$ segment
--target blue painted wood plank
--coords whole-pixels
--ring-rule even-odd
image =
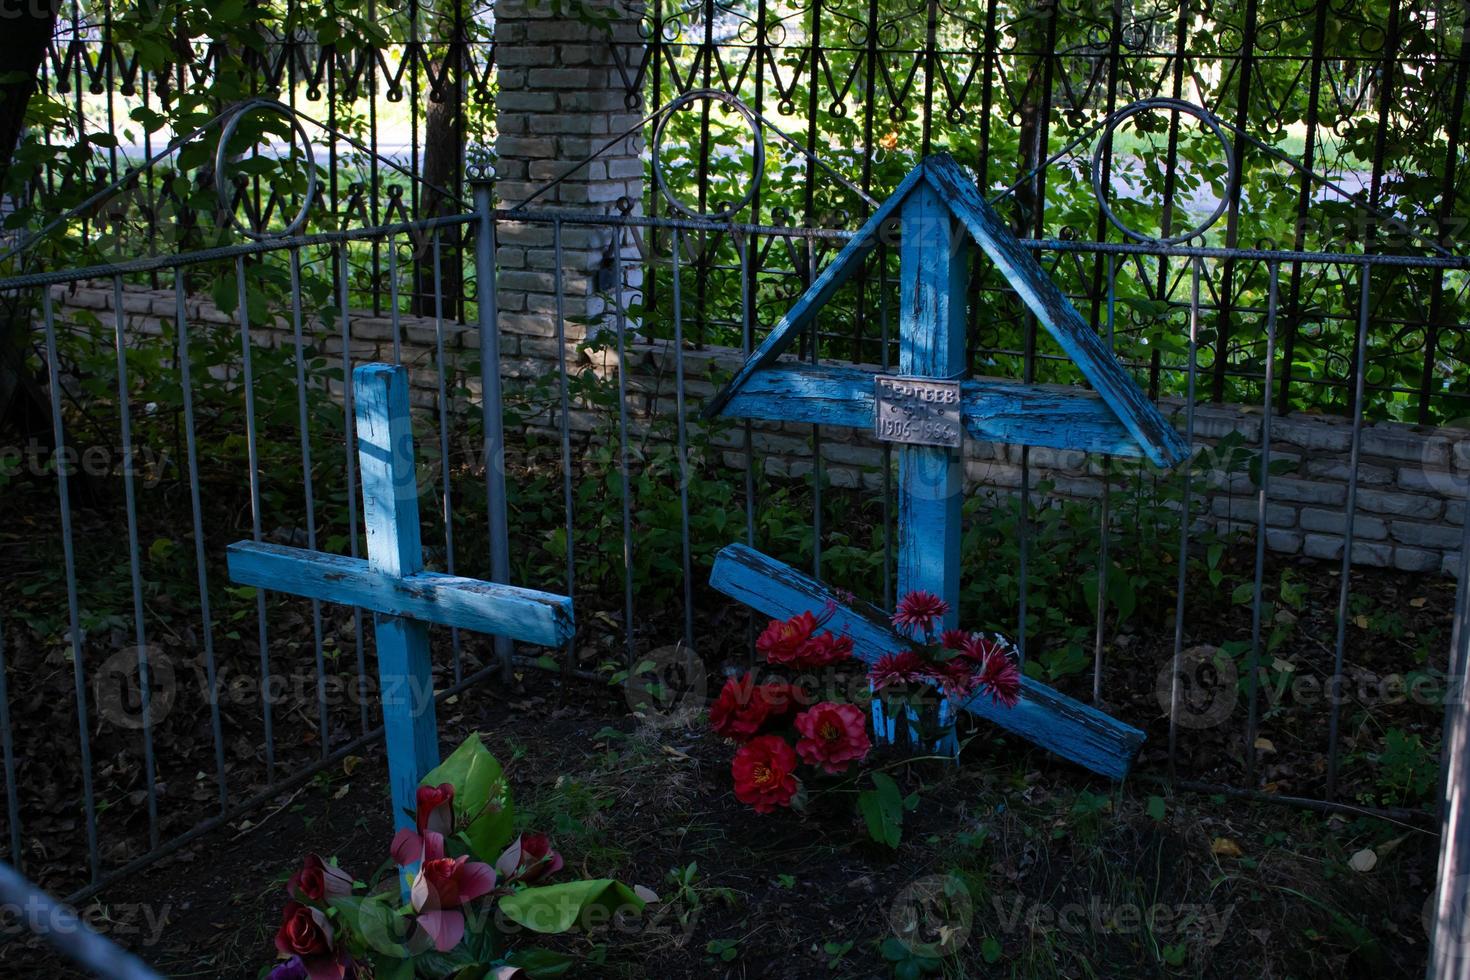
[[[232,581],[347,605],[354,605],[376,612],[508,637],[518,641],[550,647],[560,646],[574,635],[573,603],[569,597],[428,571],[397,578],[372,567],[369,561],[264,543],[240,542],[227,548],[227,564]]]
[[[870,664],[884,654],[900,648],[900,641],[883,610],[859,599],[846,602],[824,584],[747,546],[736,544],[725,547],[717,556],[711,575],[712,587],[770,616],[783,619],[807,610],[820,610],[830,601],[839,605],[828,628],[853,636],[856,656]],[[987,699],[975,699],[964,709],[1090,770],[1117,780],[1126,776],[1143,741],[1144,733],[1028,677],[1023,678],[1021,700],[1012,710],[993,704]]]
[[[899,308],[899,374],[938,379],[958,378],[967,372],[965,335],[966,289],[969,277],[970,243],[937,193],[926,184],[912,190],[902,205]],[[937,594],[950,605],[939,626],[945,629],[957,628],[960,587],[961,507],[964,475],[961,451],[953,448],[901,445],[896,448],[898,474],[896,500],[898,513],[897,596],[920,591]],[[958,752],[958,741],[951,735],[932,750]]]
[[[360,479],[364,500],[364,518],[369,556],[366,569],[399,582],[422,570],[417,481],[411,425],[408,370],[401,365],[368,364],[355,369],[353,378]],[[374,619],[390,784],[396,829],[413,828],[417,785],[440,761],[427,623],[377,610]],[[313,553],[304,564],[314,570],[322,567],[323,555]]]
[[[359,366],[353,373],[360,479],[364,498],[365,524],[370,562],[389,575],[407,576],[423,568],[418,503],[418,489],[409,405],[409,381],[406,367],[375,363]]]
[[[968,437],[980,441],[1088,451],[1135,457],[1143,456],[1137,441],[1096,392],[1068,385],[1025,384],[1013,379],[981,377],[961,382],[963,421]],[[757,371],[732,397],[723,414],[732,417],[813,423],[871,430],[874,419],[874,373],[858,367],[779,362]]]
[[[920,185],[923,178],[922,167],[916,167],[904,179],[889,198],[873,212],[864,224],[775,326],[742,366],[732,380],[706,403],[703,409],[703,418],[713,418],[721,415],[732,394],[740,389],[754,372],[772,362],[794,342],[816,313],[861,266],[862,261],[879,244],[884,224],[896,213],[911,189]]]
[[[1090,328],[1070,302],[979,193],[972,180],[947,153],[928,157],[922,165],[928,183],[942,198],[1044,326],[1129,429],[1155,464],[1168,468],[1187,458],[1188,445],[1156,408],[1095,331]]]

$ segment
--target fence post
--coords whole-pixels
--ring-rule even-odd
[[[1432,980],[1470,980],[1470,812],[1470,703],[1465,696],[1470,675],[1470,518],[1463,524],[1457,596],[1447,677],[1441,805],[1442,822],[1441,849],[1437,886],[1425,911],[1425,925],[1431,935],[1427,976]]]
[[[486,477],[490,566],[490,580],[509,585],[509,558],[499,332],[496,282],[494,201],[491,181],[483,176],[472,179],[474,201],[477,218],[475,225],[477,286],[476,299],[480,354],[483,442],[482,446]],[[511,681],[511,642],[508,637],[496,635],[494,642],[503,682]]]

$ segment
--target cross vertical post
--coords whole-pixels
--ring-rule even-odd
[[[967,285],[970,269],[970,243],[968,235],[959,234],[952,211],[927,182],[915,188],[901,207],[899,370],[903,376],[955,381],[966,372],[965,314]],[[898,595],[924,590],[940,596],[950,606],[941,628],[955,628],[958,622],[963,473],[961,449],[919,445],[897,446],[899,539],[897,579]],[[892,741],[894,720],[883,718],[884,707],[875,700],[874,718],[879,737]],[[957,741],[951,733],[933,748],[949,753],[957,752]],[[953,714],[946,703],[940,712]]]
[[[356,368],[353,378],[369,567],[385,575],[401,579],[423,570],[407,371],[380,363]],[[413,828],[417,787],[422,777],[439,764],[438,736],[432,684],[428,624],[422,620],[374,612],[375,630],[395,829]]]

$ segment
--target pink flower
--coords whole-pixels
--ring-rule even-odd
[[[331,898],[345,896],[351,893],[353,882],[352,877],[336,867],[325,863],[317,854],[307,854],[301,867],[294,873],[287,884],[288,896],[299,901],[323,902]]]
[[[839,774],[848,768],[849,763],[865,759],[871,748],[863,711],[854,705],[823,702],[797,716],[794,723],[797,730],[803,737],[796,743],[796,753],[808,764],[820,767],[830,774]]]
[[[964,658],[968,659],[976,665],[982,665],[993,655],[1006,656],[1009,646],[1006,642],[997,637],[976,633],[968,636],[963,644],[958,648]]]
[[[461,905],[492,892],[496,883],[496,872],[490,865],[479,862],[470,862],[467,856],[449,858],[445,856],[443,835],[431,831],[425,834],[422,863],[410,889],[411,906],[416,915],[415,921],[432,939],[437,950],[443,953],[453,949],[463,937],[465,921]]]
[[[868,675],[870,683],[874,689],[880,691],[892,686],[902,686],[917,683],[929,676],[929,665],[918,653],[910,650],[883,655],[871,668]]]
[[[950,608],[947,602],[933,593],[925,591],[912,591],[902,597],[892,619],[894,626],[901,629],[908,628],[918,635],[927,634],[939,619],[948,613]]]
[[[503,883],[535,884],[562,869],[564,862],[562,856],[551,848],[548,836],[541,833],[523,833],[509,846],[496,861],[495,869]]]

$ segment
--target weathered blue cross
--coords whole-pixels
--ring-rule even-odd
[[[228,547],[228,570],[234,582],[363,608],[373,611],[392,799],[397,829],[413,828],[416,790],[421,778],[440,763],[433,692],[428,624],[437,623],[554,647],[569,641],[575,630],[571,598],[423,570],[407,369],[401,366],[368,363],[352,372],[368,554],[367,560],[262,543],[239,542]]]
[[[1045,272],[978,193],[973,180],[947,155],[935,155],[916,167],[792,307],[732,379],[705,407],[705,414],[866,428],[895,445],[898,462],[898,593],[925,590],[945,598],[951,610],[943,628],[956,627],[961,568],[962,443],[965,439],[1146,457],[1159,466],[1171,466],[1187,457],[1187,446]],[[853,367],[776,361],[875,247],[896,217],[900,240],[899,376],[879,376]],[[965,323],[972,246],[981,248],[1086,378],[1093,390],[966,376]],[[829,628],[852,634],[857,655],[869,662],[904,645],[883,611],[865,602],[841,603],[835,590],[744,545],[731,545],[720,552],[712,572],[713,586],[771,616],[786,617],[835,602],[839,608]],[[1027,677],[1018,706],[1007,710],[980,696],[962,707],[1094,771],[1121,779],[1144,739],[1141,732]]]

